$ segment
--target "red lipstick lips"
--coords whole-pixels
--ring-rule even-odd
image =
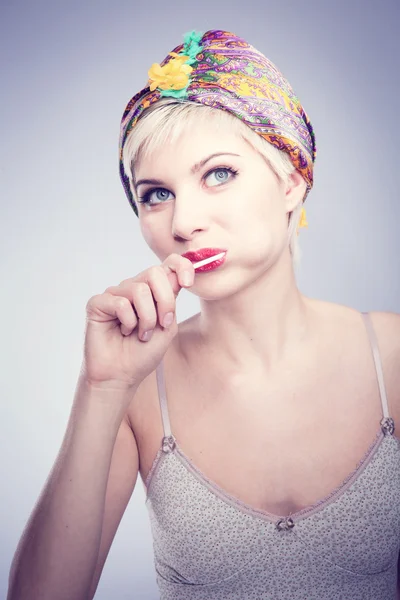
[[[190,251],[182,255],[190,260],[194,266],[196,273],[210,271],[215,269],[224,263],[227,251],[225,249],[213,248],[206,248],[196,251]],[[216,260],[212,260],[213,256],[217,257]]]
[[[192,263],[200,261],[204,259],[208,258],[226,251],[226,249],[214,248],[205,248],[195,251],[190,251],[186,253],[182,254],[182,256],[188,258]]]

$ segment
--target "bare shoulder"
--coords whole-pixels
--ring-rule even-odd
[[[384,382],[388,400],[390,416],[394,419],[396,430],[399,430],[400,424],[400,314],[390,312],[370,311],[371,319],[376,336],[381,359]],[[396,434],[399,440],[400,432]]]
[[[392,398],[395,402],[400,416],[400,314],[390,312],[370,311],[371,319],[376,336],[382,363],[385,379],[390,385]]]
[[[348,306],[319,300],[310,300],[310,305],[321,319],[317,320],[319,324],[324,321],[336,332],[345,331],[350,335],[355,332],[353,328],[362,328],[361,314],[358,310]],[[368,311],[378,340],[380,350],[393,356],[396,352],[398,358],[400,351],[400,314],[392,312],[372,311]]]
[[[391,348],[392,352],[400,353],[400,314],[392,312],[372,311],[368,314],[370,314],[379,342],[383,342],[387,347]]]
[[[384,382],[390,408],[396,423],[400,423],[400,314],[392,312],[380,311],[369,311],[369,314],[377,341],[382,367]],[[357,319],[360,324],[360,313],[353,309],[337,305],[333,305],[337,310],[341,310],[343,317],[342,323],[348,323],[349,330],[347,334],[352,335],[352,322],[356,325]],[[354,349],[357,350],[357,344],[354,344]],[[364,339],[357,336],[357,339]]]
[[[321,332],[321,338],[332,340],[332,344],[336,344],[341,347],[341,351],[345,346],[347,355],[355,356],[365,348],[366,337],[365,328],[360,311],[351,307],[334,303],[310,299],[309,304],[314,315],[317,330]],[[368,311],[376,337],[383,370],[385,385],[393,406],[396,405],[400,423],[400,314],[392,312],[380,311]]]
[[[400,314],[392,312],[376,311],[369,311],[369,313],[378,342],[381,357],[385,362],[388,373],[392,373],[393,369],[400,375]],[[350,335],[353,331],[352,326],[356,327],[362,327],[361,315],[359,311],[347,306],[327,302],[317,301],[320,311],[330,322],[334,331],[347,331]]]

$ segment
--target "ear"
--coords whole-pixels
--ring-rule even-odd
[[[301,202],[306,192],[307,185],[301,174],[296,170],[289,176],[288,181],[286,185],[285,194],[285,205],[287,213],[292,212],[297,205]]]

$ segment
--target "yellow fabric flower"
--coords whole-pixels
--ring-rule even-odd
[[[169,55],[173,57],[175,57],[173,58],[179,61],[179,60],[183,63],[185,63],[189,58],[189,56],[187,55],[181,54],[174,52],[170,52]]]
[[[183,63],[191,57],[171,52],[170,54],[173,58],[166,65],[162,66],[158,63],[154,63],[148,72],[149,79],[150,91],[154,91],[157,87],[163,90],[179,90],[185,88],[189,81],[189,74],[194,70],[191,66]]]

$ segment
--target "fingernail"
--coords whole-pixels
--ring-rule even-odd
[[[143,333],[141,339],[146,342],[151,338],[153,332],[152,330],[148,330]]]
[[[174,316],[173,312],[170,312],[166,314],[163,321],[163,327],[168,327],[172,324]]]
[[[188,272],[184,272],[182,275],[182,281],[185,286],[189,286],[191,283],[192,278],[190,273]]]

